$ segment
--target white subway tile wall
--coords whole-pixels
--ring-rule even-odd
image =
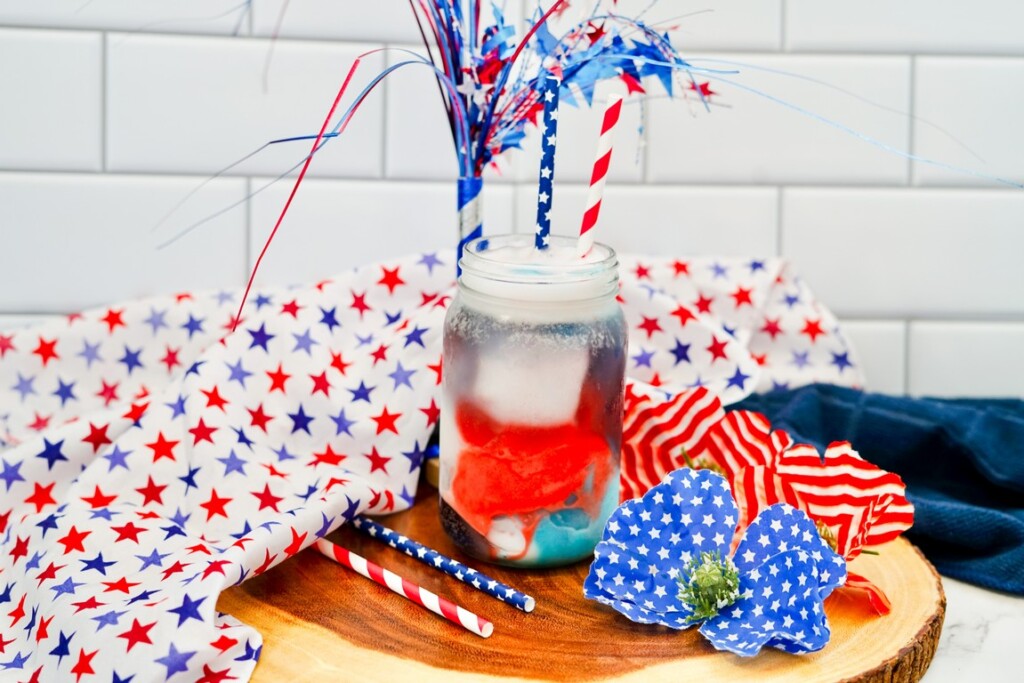
[[[600,230],[619,250],[666,254],[761,254],[786,256],[846,325],[871,389],[899,394],[1024,396],[1024,191],[981,176],[1024,180],[1024,6],[1012,0],[978,0],[972,3],[811,0],[728,0],[713,8],[696,0],[660,0],[643,18],[658,28],[676,27],[675,42],[692,61],[696,83],[711,83],[710,112],[695,98],[668,100],[654,83],[645,104],[629,104],[619,129]],[[241,287],[284,202],[294,170],[309,151],[309,141],[275,145],[231,168],[226,168],[270,140],[316,133],[355,57],[366,53],[352,83],[360,88],[385,65],[404,60],[400,51],[376,52],[377,47],[416,47],[418,31],[404,0],[355,3],[332,0],[252,0],[249,13],[238,0],[0,0],[0,329],[58,320],[63,313],[116,300],[185,289]],[[455,159],[435,88],[426,69],[403,67],[367,98],[346,132],[319,155],[260,273],[263,285],[307,281],[374,259],[453,244]],[[557,233],[577,230],[600,111],[565,109],[560,126],[553,219]],[[537,136],[529,135],[524,147],[488,173],[484,214],[491,232],[532,229],[535,210]],[[533,0],[502,2],[513,19],[535,11]],[[650,0],[619,0],[623,14],[643,12]],[[677,80],[677,94],[690,88],[688,79]]]

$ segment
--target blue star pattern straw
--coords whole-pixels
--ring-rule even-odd
[[[353,528],[371,537],[384,541],[390,546],[431,567],[439,570],[499,600],[528,613],[533,611],[535,604],[534,598],[438,552],[363,516],[355,516],[352,521]]]
[[[541,143],[541,157],[539,174],[537,215],[535,239],[535,247],[542,250],[547,248],[551,225],[550,215],[553,190],[553,184],[560,81],[552,73],[545,73],[541,82],[539,95],[544,107],[542,116],[543,124]]]

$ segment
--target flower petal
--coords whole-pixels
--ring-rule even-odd
[[[823,597],[817,589],[817,580],[813,577],[818,568],[810,555],[803,550],[789,550],[775,555],[755,572],[741,576],[740,588],[743,595],[739,600],[702,625],[700,630],[716,649],[729,651],[741,656],[754,656],[765,646],[771,646],[796,654],[820,650],[829,641],[830,633],[822,603]]]
[[[742,575],[756,574],[760,567],[777,555],[792,550],[808,555],[813,564],[813,577],[823,599],[837,587],[843,584],[846,578],[846,561],[834,552],[820,536],[814,524],[805,513],[787,505],[774,505],[762,511],[746,530],[733,558]]]

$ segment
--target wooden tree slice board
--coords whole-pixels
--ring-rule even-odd
[[[943,622],[945,598],[938,575],[916,549],[902,538],[881,547],[879,556],[861,556],[850,568],[883,587],[893,604],[891,615],[876,617],[861,600],[839,590],[825,603],[833,638],[823,651],[799,657],[772,650],[749,659],[715,651],[695,629],[684,631],[635,624],[606,607],[582,598],[582,586],[589,564],[549,570],[519,570],[483,565],[458,553],[441,529],[434,500],[422,500],[409,511],[386,518],[386,524],[537,598],[536,611],[527,615],[425,566],[382,544],[343,527],[331,539],[494,622],[494,635],[486,640],[459,628],[308,549],[278,568],[223,593],[217,607],[258,629],[264,636],[264,649],[252,680],[258,683],[285,681],[586,681],[810,681],[907,682],[919,680],[932,660]]]

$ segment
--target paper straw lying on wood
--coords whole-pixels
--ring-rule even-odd
[[[353,528],[371,537],[382,540],[392,547],[419,561],[485,593],[528,613],[534,611],[535,599],[454,559],[444,555],[364,516],[356,516],[352,521]]]
[[[320,538],[314,545],[319,552],[342,565],[406,598],[419,605],[481,637],[488,638],[494,632],[492,623],[453,603],[344,548]]]

